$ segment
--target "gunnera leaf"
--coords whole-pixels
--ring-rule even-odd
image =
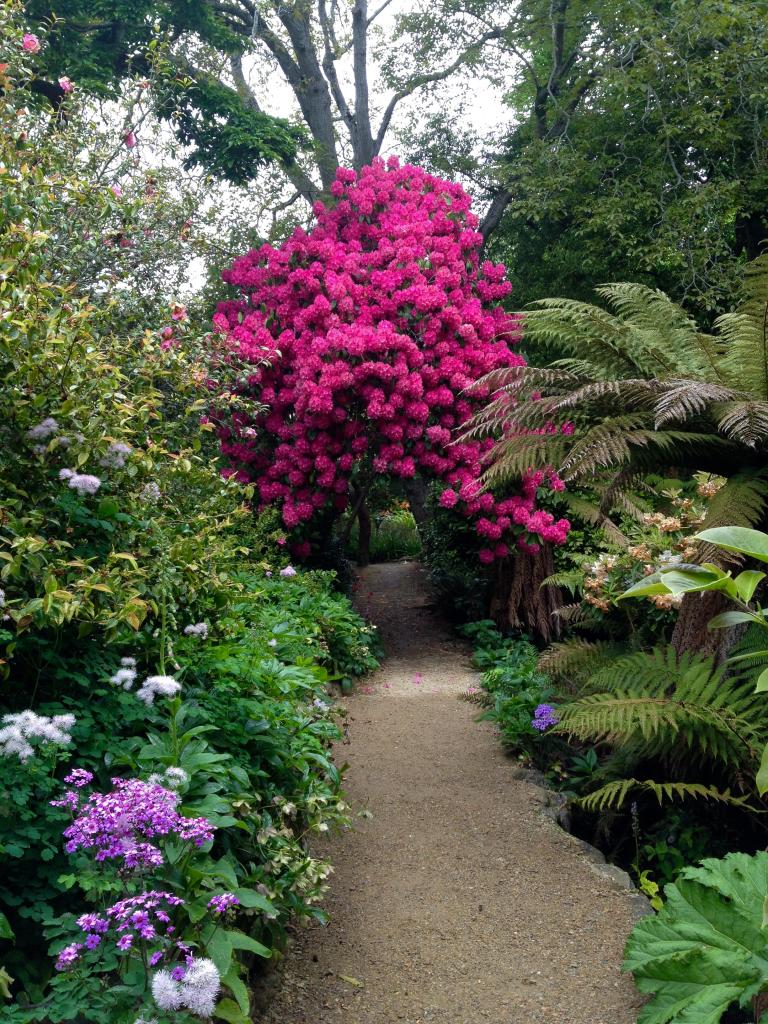
[[[665,905],[659,913],[636,924],[625,949],[624,969],[633,973],[639,990],[652,996],[639,1015],[637,1024],[718,1024],[727,1008],[734,1002],[745,1008],[758,993],[768,988],[768,929],[763,929],[764,907],[768,893],[768,853],[761,852],[753,856],[734,852],[723,859],[705,859],[700,866],[683,869],[675,883],[665,886]]]

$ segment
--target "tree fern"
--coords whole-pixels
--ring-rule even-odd
[[[501,484],[534,466],[550,464],[570,482],[590,478],[604,469],[633,472],[661,470],[669,464],[729,476],[757,471],[768,458],[768,256],[756,260],[746,270],[743,302],[739,309],[717,319],[715,335],[701,332],[688,314],[660,291],[624,282],[597,289],[612,311],[582,302],[560,299],[541,300],[522,316],[526,334],[536,345],[561,357],[548,368],[516,367],[496,372],[479,383],[492,389],[491,402],[465,428],[466,437],[493,437],[497,442],[487,458],[485,474],[488,485]],[[576,427],[572,435],[530,433],[569,419]],[[751,500],[747,514],[761,517],[766,507]]]
[[[723,667],[715,667],[711,659],[691,652],[679,658],[671,647],[614,658],[604,658],[582,683],[581,695],[557,709],[561,718],[556,731],[589,743],[608,746],[613,750],[594,779],[597,788],[585,798],[585,806],[594,809],[619,806],[630,791],[638,786],[653,790],[660,800],[700,795],[733,803],[744,803],[743,782],[754,775],[760,747],[768,732],[768,712],[761,694],[755,694],[751,673],[727,675]],[[634,773],[640,765],[656,765],[661,778],[639,782]],[[553,652],[551,660],[568,665],[568,652]],[[592,652],[582,645],[587,665]],[[578,672],[578,647],[573,652]]]

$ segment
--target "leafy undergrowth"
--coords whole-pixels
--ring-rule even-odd
[[[174,678],[181,687],[174,699],[144,704],[136,691],[109,680],[121,671],[138,679],[154,671],[154,662],[139,656],[136,666],[120,666],[129,649],[92,651],[85,667],[73,668],[64,657],[56,669],[59,697],[36,706],[38,716],[74,714],[71,745],[39,747],[37,756],[24,763],[13,757],[0,758],[0,789],[4,811],[0,833],[4,861],[0,895],[8,914],[4,937],[14,939],[2,956],[16,1002],[5,1019],[67,1021],[86,1006],[93,1017],[132,1024],[143,1005],[146,973],[137,959],[121,964],[112,936],[80,950],[70,969],[54,971],[55,957],[86,938],[76,921],[85,913],[103,916],[121,898],[147,892],[170,892],[182,902],[173,907],[174,941],[159,930],[142,943],[142,956],[162,950],[159,966],[174,964],[178,941],[214,962],[228,994],[217,1004],[217,1019],[246,1021],[249,1010],[248,980],[256,963],[282,948],[287,922],[298,917],[324,917],[320,904],[330,866],[309,853],[307,839],[349,821],[339,771],[328,750],[341,733],[328,684],[363,673],[377,664],[375,634],[332,589],[332,573],[264,576],[263,572],[240,574],[233,598],[221,607],[209,630],[173,636]],[[81,814],[86,794],[110,791],[113,778],[145,780],[178,794],[183,817],[209,821],[214,838],[200,847],[164,835],[158,843],[161,861],[127,872],[125,858],[96,860],[85,846],[66,854],[62,835],[74,812],[49,803],[62,797],[61,778],[75,767],[93,774],[86,787],[74,786]],[[223,889],[237,900],[219,922],[207,904]]]

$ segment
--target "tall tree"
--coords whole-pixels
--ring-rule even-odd
[[[446,79],[463,67],[477,62],[484,46],[504,33],[503,25],[475,25],[457,47],[433,51],[430,64],[382,63],[382,85],[388,94],[380,104],[372,99],[370,47],[373,26],[393,0],[383,0],[369,9],[368,0],[265,0],[200,0],[194,4],[184,0],[100,0],[29,0],[25,5],[29,18],[52,25],[41,58],[48,76],[41,86],[55,103],[58,95],[57,75],[65,74],[98,91],[114,90],[125,75],[156,72],[150,79],[162,113],[171,119],[181,140],[190,146],[190,162],[199,162],[238,185],[251,179],[259,162],[278,161],[300,196],[310,202],[328,193],[340,163],[350,163],[358,171],[380,153],[399,104],[419,90]],[[301,120],[290,123],[269,115],[269,97],[249,83],[248,72],[255,63],[268,71],[271,92],[278,74],[294,99]],[[157,38],[165,40],[161,58],[150,64],[146,51]],[[301,148],[310,160],[295,159]]]
[[[512,124],[470,171],[487,189],[491,205],[483,226],[486,235],[493,233],[492,255],[507,262],[519,303],[557,293],[588,299],[595,284],[618,279],[645,280],[704,313],[729,307],[744,260],[756,258],[768,233],[768,1],[759,0],[521,0],[494,53],[493,73],[506,91]],[[443,173],[456,173],[451,163],[457,153],[465,173],[464,125],[453,135],[441,110],[434,121],[440,133],[412,139],[419,160]],[[426,14],[409,14],[407,29],[436,45],[460,22],[456,0],[441,0]],[[499,23],[505,5],[464,0],[459,5],[467,24]]]

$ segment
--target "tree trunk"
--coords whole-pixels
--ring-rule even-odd
[[[371,531],[372,527],[370,514],[364,501],[358,509],[357,515],[359,527],[357,565],[362,568],[368,566],[370,561],[370,553]]]
[[[542,587],[541,582],[555,571],[551,547],[544,544],[534,556],[518,551],[513,557],[502,561],[498,565],[490,612],[491,616],[502,629],[510,627],[530,633],[548,643],[560,636],[561,626],[556,611],[564,605],[559,588],[551,586]]]
[[[428,518],[426,505],[428,490],[428,483],[423,477],[415,477],[405,480],[405,488],[411,512],[412,513],[418,529],[421,530]]]

